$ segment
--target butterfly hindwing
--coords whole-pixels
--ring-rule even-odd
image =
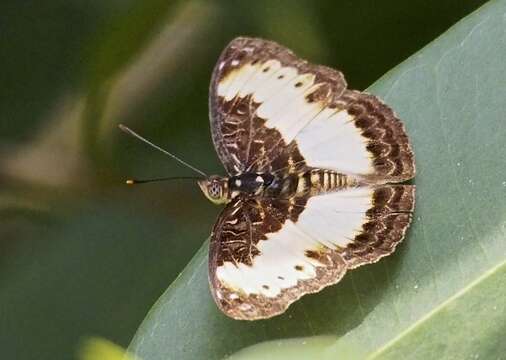
[[[222,311],[233,318],[251,320],[271,317],[283,312],[293,302],[305,294],[316,292],[339,281],[347,270],[366,263],[374,262],[391,253],[402,239],[410,221],[414,200],[414,187],[407,185],[382,185],[377,187],[363,187],[315,196],[308,199],[277,200],[273,199],[239,199],[227,205],[214,228],[211,240],[209,264],[209,278],[214,299]]]
[[[390,108],[384,104],[375,96],[347,89],[343,75],[338,71],[319,65],[313,65],[296,57],[291,51],[273,42],[258,39],[236,38],[223,52],[213,73],[210,92],[211,131],[218,154],[229,174],[248,172],[270,172],[289,167],[300,168],[305,167],[325,168],[360,177],[367,181],[376,183],[399,182],[413,177],[415,169],[412,151],[403,126]]]
[[[325,286],[339,281],[346,271],[346,266],[342,256],[325,247],[297,228],[294,223],[305,206],[302,199],[289,211],[290,203],[284,200],[263,199],[261,200],[238,200],[227,205],[214,228],[211,240],[209,263],[209,277],[212,294],[218,306],[224,313],[233,318],[247,320],[266,318],[282,313],[293,302],[306,293],[316,292]]]

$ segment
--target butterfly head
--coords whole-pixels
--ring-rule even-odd
[[[226,203],[230,201],[228,187],[228,178],[221,177],[217,176],[211,176],[209,177],[198,181],[198,184],[205,196],[212,202],[216,204],[222,204]]]

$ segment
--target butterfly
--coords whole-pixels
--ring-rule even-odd
[[[238,37],[223,50],[212,75],[209,100],[211,134],[216,151],[228,176],[209,176],[169,153],[173,157],[203,175],[198,184],[206,197],[214,203],[225,205],[214,226],[210,240],[208,271],[211,293],[219,309],[233,319],[252,320],[268,318],[281,314],[294,302],[305,294],[314,293],[340,281],[347,271],[374,262],[392,253],[402,240],[411,221],[415,200],[415,185],[399,184],[415,177],[414,155],[404,127],[392,110],[374,95],[348,89],[342,72],[320,65],[314,65],[298,57],[290,50],[274,42],[256,38]]]
[[[289,305],[305,294],[314,293],[341,280],[347,271],[365,264],[373,263],[392,253],[403,238],[411,220],[415,201],[415,186],[398,184],[415,177],[414,155],[404,126],[390,108],[373,95],[349,89],[341,72],[300,59],[290,50],[274,42],[255,38],[240,37],[233,40],[223,51],[213,72],[210,89],[210,122],[212,137],[217,153],[227,172],[227,177],[214,176],[199,181],[199,186],[208,199],[215,203],[226,204],[212,231],[209,255],[209,282],[212,295],[219,309],[231,318],[249,320],[268,318],[283,313]]]

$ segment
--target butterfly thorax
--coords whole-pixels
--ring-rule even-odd
[[[199,181],[199,185],[208,199],[217,204],[227,203],[239,196],[246,197],[262,197],[284,199],[309,195],[315,195],[334,191],[356,185],[356,181],[352,178],[344,174],[335,171],[324,169],[307,169],[297,172],[287,172],[274,174],[249,172],[229,177],[224,177],[212,176],[205,180]]]

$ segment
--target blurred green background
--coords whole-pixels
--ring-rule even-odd
[[[271,38],[289,47],[307,59],[343,70],[351,88],[364,89],[381,75],[438,36],[450,26],[485,2],[476,0],[350,1],[197,1],[69,0],[33,1],[3,0],[0,4],[0,312],[0,358],[5,359],[72,359],[80,337],[98,334],[126,346],[150,307],[169,285],[208,236],[219,209],[208,202],[192,182],[172,182],[133,187],[124,186],[125,177],[149,177],[192,174],[168,158],[120,132],[116,126],[122,122],[209,173],[223,173],[211,143],[208,124],[207,95],[211,71],[222,48],[238,34]]]

